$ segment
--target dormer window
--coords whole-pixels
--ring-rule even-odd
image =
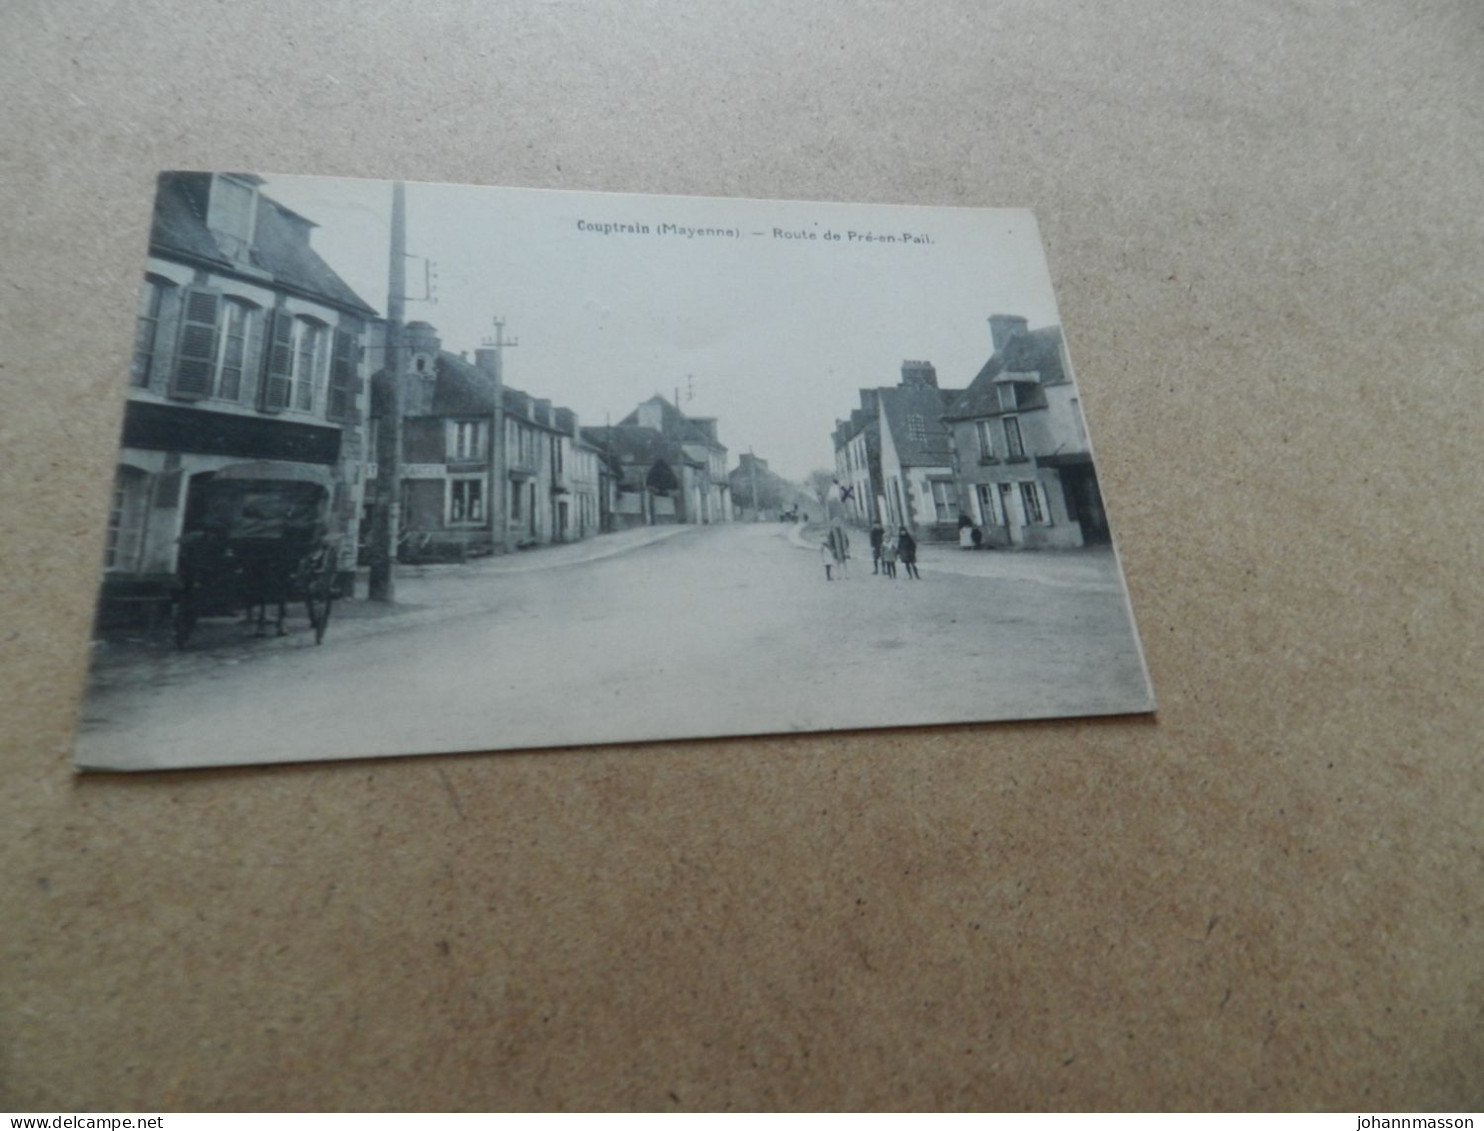
[[[217,174],[213,178],[207,220],[207,224],[225,253],[235,259],[246,259],[253,239],[257,207],[257,188],[252,182]]]
[[[1009,382],[998,386],[999,407],[1003,411],[1013,411],[1018,407],[1017,402],[1016,387]]]

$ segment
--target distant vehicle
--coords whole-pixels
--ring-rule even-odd
[[[799,517],[798,506],[790,508],[781,509],[779,513],[779,522],[797,522]]]

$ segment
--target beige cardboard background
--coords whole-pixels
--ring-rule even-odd
[[[0,301],[0,577],[4,742],[0,819],[0,1107],[43,1110],[300,1107],[1060,1107],[1438,1109],[1484,1106],[1480,568],[1484,17],[1473,2],[1011,3],[253,3],[19,1],[1,16],[4,294]],[[160,167],[228,168],[654,192],[1029,207],[1038,212],[1161,709],[1158,719],[976,727],[78,780],[68,763],[153,174]]]

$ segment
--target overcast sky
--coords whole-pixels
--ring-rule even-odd
[[[678,386],[685,413],[717,417],[720,440],[730,448],[729,467],[750,448],[786,477],[801,479],[813,468],[834,466],[830,430],[859,403],[858,388],[895,385],[904,358],[932,360],[943,388],[963,388],[990,354],[990,313],[1021,314],[1035,327],[1058,320],[1037,232],[1027,212],[635,196],[408,183],[408,253],[435,261],[437,303],[409,302],[406,317],[433,323],[448,351],[472,351],[493,333],[492,317],[500,316],[519,345],[505,354],[507,383],[575,410],[584,425],[617,421],[657,391],[672,399]],[[273,176],[262,191],[319,225],[312,235],[315,249],[372,307],[386,312],[391,185],[385,182]],[[658,233],[661,225],[737,229],[741,238],[693,238]],[[843,239],[848,232],[930,236],[932,243],[871,243]],[[649,234],[587,232],[578,223],[648,225]],[[408,259],[408,292],[423,293],[423,262]],[[815,233],[815,240],[775,239],[774,229]]]

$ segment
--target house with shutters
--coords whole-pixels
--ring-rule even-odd
[[[957,539],[959,509],[957,485],[954,478],[948,430],[941,417],[963,390],[940,390],[935,368],[930,361],[903,361],[898,386],[873,390],[879,445],[882,520],[888,528],[907,527],[919,541],[947,541]]]
[[[401,375],[400,543],[403,557],[427,559],[461,558],[535,545],[579,540],[601,532],[600,454],[583,438],[575,412],[499,383],[494,347],[476,349],[474,361],[443,349],[437,330],[425,321],[413,321],[403,329],[408,361]],[[391,403],[389,374],[380,369],[373,378],[371,422],[381,444]],[[379,324],[374,330],[379,355],[385,327]],[[375,470],[375,486],[380,487],[380,467]]]
[[[985,545],[1062,548],[1110,541],[1109,530],[1076,389],[1066,359],[1061,329],[1055,325],[1030,330],[1026,318],[998,313],[989,318],[993,353],[974,379],[943,414],[950,433],[960,508],[983,533]]]
[[[837,483],[841,484],[846,514],[857,525],[868,526],[887,514],[881,455],[880,412],[877,389],[859,389],[860,407],[852,410],[848,418],[838,420],[833,435]]]
[[[168,172],[160,176],[136,321],[121,444],[108,520],[104,564],[104,596],[174,574],[180,537],[200,521],[200,487],[229,465],[259,461],[306,469],[307,477],[334,483],[329,533],[339,538],[345,576],[354,571],[364,459],[363,348],[372,310],[311,247],[314,222],[269,198],[257,176]]]
[[[576,415],[571,409],[553,405],[551,400],[506,387],[503,393],[507,481],[505,485],[506,511],[510,541],[518,547],[575,541],[601,533],[599,451],[584,437]]]

